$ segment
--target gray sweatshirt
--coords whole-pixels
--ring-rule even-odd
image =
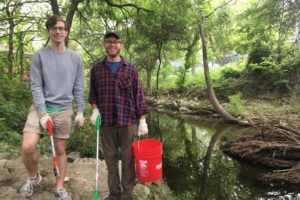
[[[83,67],[82,61],[79,55],[75,52],[67,48],[65,52],[54,52],[50,47],[46,47],[39,50],[33,55],[30,71],[31,88],[34,102],[36,109],[40,112],[46,112],[46,108],[45,104],[61,109],[68,109],[72,108],[72,101],[75,96],[77,108],[77,112],[83,112],[84,94],[84,90]]]

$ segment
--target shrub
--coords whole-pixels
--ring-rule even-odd
[[[221,71],[222,77],[223,78],[225,79],[234,78],[236,79],[241,77],[241,72],[232,68],[226,68]]]
[[[269,46],[263,45],[258,45],[254,47],[249,54],[247,63],[247,67],[250,64],[260,64],[265,58],[269,57],[272,53],[272,51]]]
[[[14,131],[8,129],[4,118],[0,118],[0,139],[1,143],[4,143],[9,145],[10,146],[20,146],[21,142],[21,136],[17,133]]]
[[[228,97],[230,105],[229,105],[228,109],[227,109],[230,114],[234,116],[238,116],[239,115],[245,111],[244,103],[241,99],[241,95],[239,94],[235,95],[232,95]]]
[[[68,153],[74,151],[80,152],[81,157],[95,157],[96,153],[96,127],[90,124],[88,124],[83,127],[79,128],[75,128],[71,135],[70,139],[68,141],[67,145],[67,149]],[[101,154],[102,151],[100,151],[100,157],[102,157]],[[101,146],[101,142],[99,145]],[[101,136],[101,131],[100,134]]]
[[[0,78],[0,116],[4,118],[7,128],[13,130],[17,132],[21,132],[25,123],[26,117],[28,113],[29,107],[31,103],[31,95],[29,85],[21,84],[18,79],[10,79],[4,76]]]

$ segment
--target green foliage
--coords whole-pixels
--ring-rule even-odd
[[[29,107],[31,103],[31,96],[29,87],[25,85],[25,83],[21,84],[18,80],[12,79],[10,79],[4,76],[5,77],[0,78],[0,116],[4,118],[5,119],[5,123],[8,128],[14,130],[21,133],[22,127],[25,123],[25,122]]]
[[[300,75],[300,51],[296,49],[292,49],[293,52],[288,54],[287,55],[283,60],[282,59],[281,66],[282,70],[287,71],[286,75],[287,75],[289,82],[289,84],[293,87],[297,86],[298,83],[299,85]],[[300,46],[299,47],[300,49]]]
[[[237,70],[233,68],[225,68],[221,71],[222,77],[222,78],[226,79],[230,79],[231,78],[237,79],[241,77],[241,73],[240,70]]]
[[[272,55],[272,51],[269,46],[265,46],[261,45],[262,46],[255,46],[250,52],[248,56],[247,66],[251,65],[252,64],[259,64],[263,62],[265,58],[267,58]]]
[[[231,95],[228,97],[230,105],[229,106],[227,109],[230,114],[234,116],[237,116],[241,114],[245,111],[244,103],[241,99],[241,94],[237,94],[235,95]]]
[[[216,13],[208,18],[207,25],[206,23],[207,28],[206,31],[209,39],[208,41],[212,44],[209,44],[218,48],[209,49],[211,48],[208,49],[210,56],[211,60],[215,59],[217,60],[221,60],[224,55],[228,54],[228,52],[231,52],[234,47],[234,45],[233,41],[235,37],[235,35],[233,34],[235,27],[233,26],[234,18],[232,11],[225,7],[221,9],[216,10]]]
[[[190,73],[191,72],[187,73],[186,72],[185,83],[184,87],[188,87],[192,86],[199,85],[205,88],[205,79],[203,71],[198,71],[194,74]]]
[[[71,134],[71,136],[67,144],[67,151],[70,152],[75,151],[80,152],[81,157],[95,157],[96,153],[96,127],[90,124],[88,124],[83,127],[79,128],[74,128],[74,130]],[[101,136],[101,131],[100,134]]]
[[[247,73],[248,78],[253,81],[251,85],[257,85],[254,87],[263,87],[265,92],[266,91],[272,91],[277,90],[283,93],[287,93],[291,88],[290,75],[290,70],[293,69],[290,65],[286,66],[281,64],[277,64],[277,62],[271,57],[265,59],[259,64],[249,64],[247,71],[248,75]]]
[[[43,155],[48,155],[52,154],[51,149],[51,142],[50,137],[49,137],[47,132],[45,130],[45,133],[43,134],[45,134],[40,140],[37,146],[38,152]]]
[[[174,197],[174,200],[191,200],[195,199],[194,195],[195,196],[192,192],[186,191],[182,192],[184,193],[179,194]]]
[[[296,86],[298,87],[294,88],[291,94],[289,100],[288,98],[287,112],[296,114],[300,115],[300,86]]]
[[[179,72],[179,73],[178,77],[176,81],[176,85],[179,89],[183,89],[184,85],[184,84],[186,81],[186,69],[184,67],[180,67]]]
[[[7,124],[6,126],[6,121],[5,119],[1,117],[0,120],[0,139],[1,143],[4,143],[9,145],[10,146],[20,146],[21,142],[21,136],[16,132],[8,129]]]
[[[8,144],[8,149],[15,149],[16,146],[20,146],[22,137],[20,134],[22,131],[25,122],[29,107],[31,103],[30,90],[24,83],[20,83],[18,79],[11,79],[4,75],[0,77],[0,135],[0,139],[1,143]]]
[[[187,2],[183,2],[178,0],[172,1],[163,1],[158,4],[155,0],[151,2],[151,9],[155,10],[155,12],[139,12],[137,17],[135,20],[135,24],[138,31],[141,35],[154,43],[159,46],[165,43],[173,40],[177,40],[185,35],[189,19],[186,15],[187,15],[192,5]],[[178,11],[186,14],[184,15],[178,15]],[[178,7],[179,2],[181,6]]]

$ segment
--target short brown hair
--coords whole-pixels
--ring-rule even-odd
[[[45,24],[47,29],[48,30],[56,25],[57,22],[60,21],[64,23],[66,31],[67,30],[69,29],[66,27],[66,23],[65,20],[63,20],[60,16],[56,15],[52,15],[54,16],[50,16],[46,22]]]

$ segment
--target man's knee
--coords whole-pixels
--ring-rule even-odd
[[[23,153],[28,155],[33,154],[36,152],[36,146],[30,143],[23,143],[22,146],[22,151]]]
[[[55,147],[56,155],[58,156],[62,156],[66,155],[65,147],[65,143],[62,141],[59,141],[55,142]]]
[[[22,149],[23,153],[26,154],[32,154],[36,152],[36,146],[39,140],[40,136],[39,134],[32,133],[26,132],[23,134]]]

